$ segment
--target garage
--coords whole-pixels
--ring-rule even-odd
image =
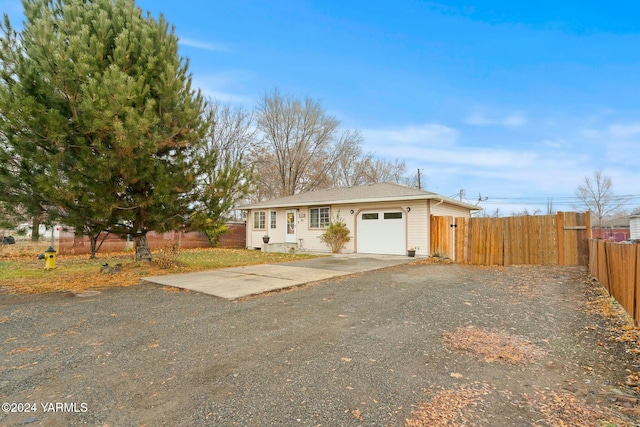
[[[358,214],[357,223],[357,252],[360,253],[405,255],[407,250],[406,243],[406,220],[405,213],[401,210],[379,210],[375,211],[364,211]]]

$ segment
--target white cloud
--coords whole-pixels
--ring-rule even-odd
[[[204,50],[215,51],[221,52],[230,50],[226,46],[221,44],[201,41],[183,37],[179,37],[179,44],[185,46],[191,47]]]
[[[526,121],[527,121],[523,115],[517,114],[513,114],[509,116],[502,120],[502,124],[505,126],[510,127],[517,127],[522,125],[526,123]]]
[[[427,124],[406,126],[402,128],[380,129],[366,129],[362,131],[365,148],[371,149],[378,155],[385,158],[397,158],[412,163],[426,162],[435,164],[453,166],[462,166],[475,168],[518,167],[525,167],[535,160],[537,154],[529,152],[463,146],[459,144],[460,133],[455,129],[444,125],[431,123]]]
[[[594,159],[589,154],[574,153],[572,140],[558,137],[547,138],[536,142],[504,144],[500,147],[489,147],[473,139],[473,130],[462,131],[440,124],[431,123],[394,128],[367,129],[363,131],[364,140],[363,149],[375,152],[377,156],[390,160],[396,159],[405,161],[409,175],[419,168],[423,170],[427,189],[446,195],[452,194],[464,187],[471,194],[483,193],[483,195],[513,197],[520,194],[524,197],[555,194],[572,195],[583,176],[594,168],[590,162]]]
[[[224,103],[240,104],[250,109],[254,108],[255,102],[254,97],[242,93],[243,83],[252,79],[251,74],[241,70],[234,70],[226,72],[202,76],[193,79],[194,86],[199,88],[205,96]]]
[[[388,129],[366,129],[362,131],[365,141],[370,141],[374,144],[384,146],[388,144],[394,145],[401,144],[418,145],[422,146],[429,145],[436,145],[438,146],[454,144],[458,138],[458,131],[452,128],[438,124],[422,124]]]
[[[492,120],[490,120],[483,115],[479,113],[475,113],[471,115],[464,121],[468,124],[479,126],[489,126],[495,124],[496,122]]]
[[[601,132],[595,129],[589,128],[585,128],[580,131],[581,135],[587,138],[591,139],[598,138],[601,136]]]
[[[640,135],[640,122],[635,122],[627,125],[617,124],[610,125],[608,129],[610,135],[616,138],[631,138]]]
[[[465,121],[467,124],[477,126],[499,126],[513,128],[518,127],[524,125],[527,121],[525,117],[522,113],[514,113],[502,118],[490,118],[485,115],[481,113],[472,113]]]
[[[213,100],[219,101],[223,103],[238,104],[253,105],[255,100],[249,96],[238,94],[226,92],[212,90],[206,89],[201,89],[204,96],[214,99]]]
[[[568,142],[561,138],[558,138],[554,139],[547,139],[543,140],[541,144],[546,147],[554,149],[566,148],[570,146]]]

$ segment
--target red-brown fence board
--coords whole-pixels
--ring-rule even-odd
[[[227,223],[227,231],[220,237],[218,247],[227,248],[232,248],[241,249],[246,248],[246,223]]]
[[[183,232],[174,231],[165,233],[147,232],[147,239],[151,250],[155,251],[163,248],[170,244],[177,243],[181,249],[207,248],[211,246],[208,238],[204,233],[194,232]],[[77,236],[71,231],[61,231],[59,241],[59,254],[90,254],[90,239],[86,236]],[[227,223],[227,233],[222,235],[217,246],[224,248],[246,248],[246,223]],[[101,246],[98,253],[122,252],[134,249],[133,242],[112,234],[107,234]],[[98,240],[98,246],[105,235],[103,233]]]
[[[148,232],[147,237],[150,249],[154,251],[161,249],[172,243],[178,243],[180,248],[186,249],[211,247],[210,246],[207,236],[202,233],[192,232],[186,233],[174,232],[162,233]],[[60,255],[69,254],[90,254],[90,238],[85,236],[79,237],[72,232],[65,231],[60,234],[58,251]],[[114,235],[107,235],[98,252],[99,253],[121,252],[129,250],[133,250],[133,242],[127,242],[127,240]],[[104,236],[101,235],[98,241],[98,246]]]

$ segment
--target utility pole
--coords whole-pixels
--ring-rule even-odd
[[[418,181],[418,189],[421,189],[421,181],[420,168],[418,168],[418,175],[417,173]]]

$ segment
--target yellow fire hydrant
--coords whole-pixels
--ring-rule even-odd
[[[45,258],[45,268],[46,270],[55,269],[56,252],[52,245],[44,252]]]

